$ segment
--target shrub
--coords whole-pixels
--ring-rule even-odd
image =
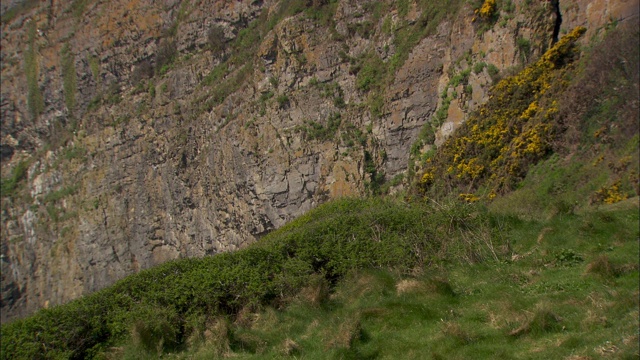
[[[471,69],[465,69],[455,75],[451,78],[449,82],[449,86],[454,88],[461,84],[466,85],[471,71]]]
[[[363,60],[361,69],[357,72],[356,83],[357,88],[363,92],[367,92],[382,85],[385,73],[385,68],[384,64],[380,58],[374,54],[369,55]]]
[[[218,25],[214,25],[207,31],[207,44],[209,49],[215,53],[220,53],[225,51],[226,47],[226,41],[224,29]]]
[[[520,37],[517,40],[516,44],[520,54],[521,60],[524,63],[526,63],[530,55],[531,51],[531,44],[530,40]]]
[[[279,108],[283,109],[289,105],[289,99],[287,95],[286,94],[282,94],[278,96],[276,100],[277,100]]]
[[[79,18],[83,15],[89,0],[74,0],[71,4],[70,9],[74,17]]]
[[[405,18],[408,14],[409,8],[410,5],[408,0],[401,0],[397,2],[398,14],[401,18]]]
[[[104,95],[104,100],[107,104],[114,105],[119,104],[122,100],[121,90],[118,84],[114,82],[108,87]]]
[[[76,185],[67,186],[55,191],[53,191],[47,194],[44,198],[43,202],[46,204],[48,203],[57,201],[71,195],[75,194],[78,188],[78,187],[77,183]]]
[[[482,72],[487,65],[485,62],[479,62],[475,64],[474,63],[473,72],[476,74],[478,74]]]
[[[367,103],[369,107],[371,114],[374,118],[379,118],[383,113],[384,103],[384,99],[379,92],[372,92],[367,99]]]
[[[613,204],[619,202],[628,198],[628,194],[622,191],[621,190],[621,182],[617,181],[607,187],[607,186],[602,187],[594,193],[591,197],[591,204],[601,204],[603,203],[608,204]]]
[[[507,0],[503,2],[502,8],[503,10],[508,13],[512,13],[515,11],[516,7],[512,0]]]
[[[615,29],[610,31],[599,44],[586,54],[584,75],[579,77],[570,87],[567,99],[560,104],[559,112],[565,132],[560,140],[555,143],[555,147],[564,153],[571,152],[580,142],[581,146],[621,149],[628,142],[628,134],[638,134],[640,113],[636,102],[640,95],[638,84],[640,80],[640,70],[638,66],[632,66],[640,61],[640,55],[637,50],[640,35],[632,24],[621,24]],[[606,131],[596,131],[601,129]]]
[[[154,70],[152,64],[147,60],[143,60],[135,65],[134,69],[131,76],[132,84],[137,84],[143,81],[152,77]]]
[[[481,18],[485,20],[489,20],[495,17],[497,8],[496,1],[494,0],[485,0],[480,8],[475,10],[475,13]]]
[[[577,28],[545,53],[538,61],[515,76],[502,80],[492,88],[492,101],[482,107],[458,129],[457,136],[449,138],[439,149],[438,153],[426,167],[423,178],[423,186],[430,189],[435,183],[430,179],[446,179],[442,185],[451,190],[457,187],[468,195],[470,190],[476,190],[481,184],[492,187],[496,191],[508,191],[526,174],[528,167],[551,153],[551,139],[555,130],[553,121],[558,110],[555,102],[551,100],[542,105],[543,97],[555,83],[558,88],[554,92],[566,87],[566,83],[557,81],[557,77],[563,73],[558,66],[573,58],[574,44],[578,37],[584,33],[585,28]],[[458,74],[449,81],[452,86],[463,82],[464,76]]]
[[[96,56],[90,55],[89,55],[87,59],[93,78],[96,83],[100,83],[101,82],[100,71],[100,61]]]
[[[133,323],[132,336],[134,343],[149,352],[160,355],[165,351],[172,349],[178,344],[179,340],[178,336],[179,326],[175,326],[181,323],[175,310],[169,307],[154,305],[156,304],[141,304],[132,310],[131,317]]]
[[[499,80],[498,78],[499,70],[494,64],[489,64],[487,67],[488,72],[492,80],[495,82]]]
[[[328,117],[326,126],[320,123],[313,121],[305,121],[306,126],[303,126],[297,129],[303,132],[305,139],[310,140],[317,140],[324,141],[332,139],[337,131],[341,123],[341,115],[338,113],[333,113]]]
[[[155,66],[158,74],[162,74],[166,72],[168,68],[173,62],[177,54],[176,46],[175,42],[171,40],[163,39],[158,46],[156,53],[156,62]]]
[[[31,317],[2,326],[1,359],[62,358],[94,358],[102,352],[129,339],[156,356],[181,346],[191,338],[195,341],[220,342],[221,352],[238,338],[231,339],[224,317],[234,317],[241,311],[251,311],[264,306],[276,306],[296,297],[307,299],[312,305],[322,307],[327,301],[329,288],[346,275],[357,269],[387,267],[405,273],[438,257],[451,260],[465,258],[479,250],[468,241],[476,241],[475,231],[465,240],[463,234],[488,218],[468,205],[454,204],[437,209],[380,199],[341,199],[321,206],[270,234],[254,245],[233,253],[225,253],[206,258],[172,261],[125,278],[110,287],[62,306],[39,311]]]
[[[304,9],[305,15],[309,18],[321,24],[328,26],[332,23],[336,8],[337,8],[337,1],[333,0],[304,0],[304,7],[307,9]],[[295,6],[292,8],[295,9]]]

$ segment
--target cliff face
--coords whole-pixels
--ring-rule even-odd
[[[71,2],[19,2],[2,10],[2,82],[0,103],[2,159],[2,320],[23,316],[39,308],[59,304],[104,287],[126,275],[172,259],[207,255],[237,249],[330,198],[382,191],[398,191],[412,176],[414,156],[442,142],[487,96],[488,88],[499,73],[535,59],[555,38],[578,24],[588,27],[587,39],[612,20],[637,15],[637,1],[580,1],[568,3],[504,1],[487,13],[460,0],[435,5],[424,2],[342,1],[120,1],[78,0]]]

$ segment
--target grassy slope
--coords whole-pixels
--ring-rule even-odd
[[[638,221],[637,209],[612,213],[593,213],[583,217],[555,218],[547,222],[532,222],[515,225],[511,233],[517,260],[476,265],[446,266],[417,277],[405,277],[389,272],[367,272],[356,274],[340,283],[335,293],[320,307],[310,305],[303,300],[278,313],[268,311],[257,314],[254,321],[248,325],[234,325],[229,349],[245,358],[270,358],[289,353],[304,358],[368,358],[393,359],[401,354],[405,358],[423,359],[427,357],[440,358],[563,358],[572,355],[582,355],[597,358],[609,353],[618,358],[637,358],[638,348],[637,326],[638,308],[637,235],[621,229],[633,228]],[[589,226],[588,232],[576,225]],[[541,243],[536,241],[544,233]]]
[[[453,194],[425,202],[408,203],[391,199],[346,199],[321,206],[243,251],[206,258],[171,262],[126,278],[109,288],[66,305],[38,312],[32,317],[2,326],[2,358],[152,358],[205,359],[226,356],[242,358],[352,358],[356,359],[437,358],[554,358],[595,359],[604,357],[638,359],[638,295],[639,214],[637,193],[638,155],[637,112],[637,68],[624,68],[627,62],[638,64],[637,47],[630,53],[621,52],[625,35],[637,46],[637,33],[617,33],[558,79],[572,79],[562,87],[557,112],[543,119],[558,121],[543,153],[528,164],[523,180],[488,204],[468,204],[458,200],[458,188],[476,189],[479,198],[493,185],[456,183]],[[603,67],[608,58],[626,59]],[[539,99],[538,104],[550,104],[551,98]],[[525,109],[531,99],[523,98],[521,106]]]
[[[498,247],[510,244],[509,256],[501,251],[500,260],[471,261],[456,250],[441,256],[445,261],[422,267],[417,271],[405,272],[368,268],[349,272],[332,288],[319,277],[314,278],[283,305],[279,304],[266,305],[256,310],[244,309],[234,316],[211,319],[201,332],[188,340],[191,346],[187,351],[168,355],[177,359],[201,359],[232,355],[238,358],[279,358],[287,356],[309,359],[346,358],[358,359],[433,358],[459,359],[478,358],[532,359],[567,358],[638,358],[638,198],[633,198],[624,202],[570,215],[560,214],[545,220],[520,220],[514,217],[492,217],[491,223],[504,229],[505,242],[493,244]],[[115,358],[153,358],[158,355],[144,350],[135,341],[111,355]],[[454,243],[474,234],[475,223],[468,231],[450,233]],[[370,212],[382,204],[373,202],[362,202]],[[292,230],[286,230],[278,235],[279,239]],[[472,217],[483,217],[481,211]]]

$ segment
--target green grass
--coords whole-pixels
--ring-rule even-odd
[[[22,15],[31,10],[37,6],[39,2],[38,0],[26,0],[17,3],[6,10],[2,15],[1,22],[2,20],[3,25],[11,22],[17,17]]]
[[[323,141],[334,140],[336,133],[340,127],[342,121],[340,113],[333,113],[326,119],[326,125],[315,121],[310,120],[305,122],[305,125],[301,125],[295,130],[301,132],[306,140],[314,140]]]
[[[89,0],[74,0],[71,4],[69,8],[66,10],[70,11],[75,18],[80,19],[84,13],[88,5],[90,5],[91,1]]]
[[[250,321],[236,321],[230,325],[231,343],[227,355],[243,359],[278,358],[288,354],[307,359],[348,358],[393,359],[399,356],[410,359],[439,358],[456,359],[479,358],[534,359],[564,358],[572,356],[599,358],[611,350],[615,358],[637,358],[638,352],[638,210],[615,210],[603,219],[598,211],[571,217],[556,217],[543,221],[511,221],[507,233],[513,247],[513,259],[479,264],[455,263],[422,269],[419,275],[409,276],[386,270],[368,270],[349,273],[320,305],[310,299],[314,284],[298,294],[290,305],[281,310],[268,309],[244,316]],[[601,255],[603,246],[612,262],[628,270],[618,275],[603,276],[588,272],[592,261]],[[584,256],[584,261],[564,263],[553,255],[572,247]],[[206,350],[205,346],[173,356],[182,360]],[[581,224],[592,225],[587,232]],[[547,235],[538,242],[541,232]]]
[[[45,196],[43,201],[44,201],[45,205],[46,203],[55,202],[64,198],[68,196],[73,195],[77,192],[78,187],[77,183],[76,185],[67,186],[55,191],[53,191],[49,193]]]
[[[29,161],[19,161],[12,170],[10,175],[0,180],[0,186],[2,197],[10,197],[14,196],[21,182],[26,178],[28,170],[29,165]]]
[[[68,43],[65,43],[62,48],[60,55],[61,55],[61,62],[63,85],[63,89],[66,107],[71,112],[73,112],[76,102],[75,96],[77,91],[77,85],[75,64],[74,55],[71,51]]]
[[[498,353],[503,358],[561,358],[576,355],[598,358],[599,352],[615,349],[616,358],[632,358],[638,354],[638,201],[590,208],[576,214],[562,214],[536,219],[501,214],[478,206],[459,203],[433,206],[372,198],[367,200],[346,199],[321,206],[244,250],[201,259],[188,259],[171,262],[129,277],[104,290],[68,304],[43,311],[3,327],[3,353],[14,358],[30,358],[47,346],[46,356],[126,358],[172,358],[177,359],[235,357],[243,359],[293,357],[312,359],[343,358],[393,359],[402,354],[403,358],[491,358]]]

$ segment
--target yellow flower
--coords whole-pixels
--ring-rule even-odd
[[[480,199],[479,197],[473,194],[469,193],[463,193],[459,194],[459,199],[466,202],[471,203],[479,201]]]
[[[485,19],[487,19],[491,18],[494,14],[496,10],[496,1],[494,0],[485,0],[483,4],[479,10],[477,10],[477,14],[481,17]]]

